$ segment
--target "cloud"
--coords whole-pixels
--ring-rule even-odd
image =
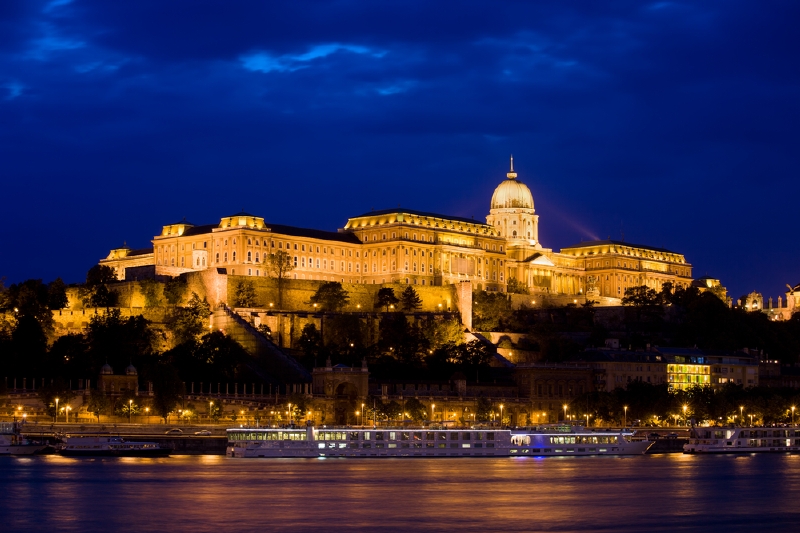
[[[22,95],[25,87],[24,85],[18,82],[9,82],[2,86],[7,90],[7,94],[4,100],[12,100]]]
[[[358,45],[334,43],[329,43],[312,46],[307,52],[300,54],[289,54],[278,56],[273,55],[267,52],[257,52],[241,56],[240,60],[244,69],[261,72],[291,72],[310,67],[308,63],[342,52],[346,52],[359,55],[367,55],[377,58],[383,57],[387,52],[372,49]]]

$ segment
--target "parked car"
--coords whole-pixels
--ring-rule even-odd
[[[168,430],[164,433],[168,435],[172,434],[174,435],[178,434],[182,434],[183,432],[182,430],[177,428],[173,428],[173,429]]]
[[[212,432],[209,430],[202,430],[195,432],[194,435],[201,436],[208,436],[212,435]]]

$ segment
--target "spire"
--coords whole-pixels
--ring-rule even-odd
[[[514,171],[513,160],[513,153],[510,158],[510,172],[507,173],[507,178],[510,179],[514,179],[517,177],[517,173]]]

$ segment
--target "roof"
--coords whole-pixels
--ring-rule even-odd
[[[148,247],[150,248],[142,248],[138,249],[130,250],[127,255],[128,257],[142,255],[151,254],[155,251],[153,247]]]
[[[299,237],[305,237],[325,240],[329,240],[357,244],[361,244],[361,242],[355,234],[347,232],[342,233],[281,225],[273,224],[265,224],[272,232],[282,234]]]
[[[206,224],[208,225],[194,226],[188,228],[183,232],[182,236],[189,236],[210,233],[220,225],[216,224]]]
[[[244,211],[239,212],[222,218],[227,218],[243,216],[250,217],[257,217],[257,215],[254,215],[250,213],[248,213]]]
[[[420,216],[449,220],[459,221],[472,224],[478,224],[485,225],[485,223],[474,219],[449,215],[426,212],[403,208],[397,208],[393,209],[387,209],[375,211],[371,211],[351,218],[358,218],[391,214],[395,213],[410,214]]]
[[[562,251],[566,249],[591,247],[601,245],[616,245],[649,250],[654,251],[674,254],[675,252],[667,249],[650,246],[631,243],[623,241],[611,240],[597,240],[593,241],[587,241],[571,246],[563,247]]]

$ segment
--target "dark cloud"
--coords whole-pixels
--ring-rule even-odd
[[[794,2],[504,2],[246,2],[58,0],[0,3],[0,158],[4,198],[0,274],[13,282],[29,277],[80,279],[89,266],[122,240],[143,247],[163,223],[185,216],[202,224],[243,207],[278,223],[333,229],[363,211],[400,205],[483,219],[493,189],[505,173],[508,154],[514,152],[521,177],[533,188],[544,243],[556,249],[588,238],[613,236],[685,252],[699,274],[717,275],[737,293],[754,289],[776,295],[786,282],[797,283],[799,252],[793,248],[792,180],[798,165],[798,35],[799,5]]]

